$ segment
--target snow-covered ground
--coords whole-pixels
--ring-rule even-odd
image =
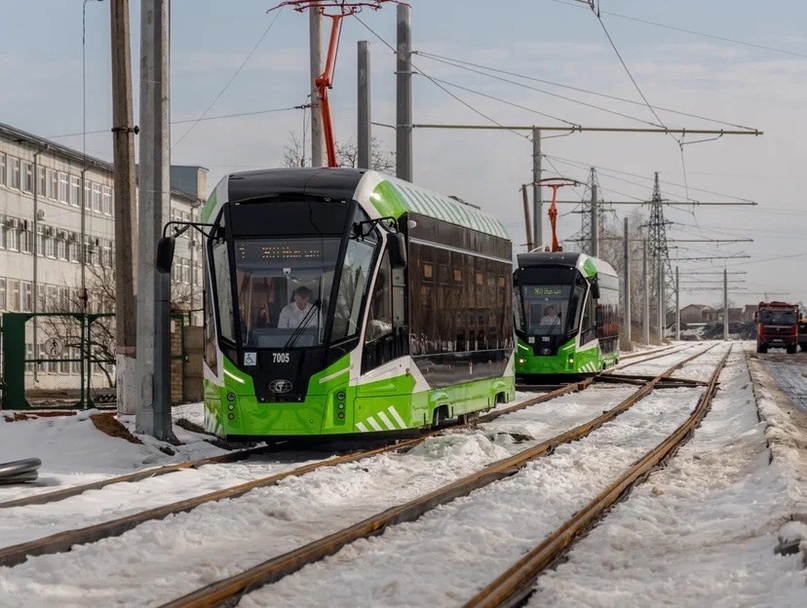
[[[652,474],[569,554],[567,562],[540,578],[530,606],[807,606],[807,574],[800,554],[778,555],[779,534],[807,538],[805,524],[789,522],[793,515],[807,517],[807,418],[780,390],[767,368],[793,393],[807,394],[802,365],[752,356],[753,386],[742,350],[753,351],[753,343],[736,343],[711,412],[691,440],[665,468]],[[453,433],[431,439],[406,455],[391,454],[332,468],[252,492],[241,499],[212,504],[61,555],[35,557],[14,568],[0,568],[0,606],[155,606],[327,533],[332,532],[585,421],[633,392],[630,387],[610,386],[596,393],[579,392],[497,419],[471,434]],[[444,506],[416,521],[391,528],[381,537],[355,543],[333,557],[242,598],[242,606],[456,606],[464,602],[595,493],[628,462],[657,443],[689,413],[702,388],[661,390],[582,442],[561,447],[511,479]],[[6,421],[0,413],[0,463],[35,456],[43,460],[38,483],[0,488],[0,501],[182,460],[223,453],[200,436],[175,428],[183,443],[174,457],[162,453],[158,442],[145,438],[142,446],[111,438],[96,430],[87,412],[72,417]],[[136,484],[120,484],[53,504],[0,510],[0,547],[231,485],[327,456],[326,454],[260,455],[247,461],[172,474]],[[720,343],[708,354],[675,374],[702,379],[727,348]],[[675,354],[628,368],[625,373],[659,373],[677,360]],[[198,421],[199,405],[175,408],[175,416]],[[533,440],[516,444],[513,435]],[[134,420],[121,419],[131,429]]]

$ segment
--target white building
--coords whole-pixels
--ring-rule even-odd
[[[110,270],[114,264],[114,197],[112,164],[7,125],[0,123],[0,311],[41,312],[112,312],[110,300],[101,293],[105,289],[114,294]],[[201,308],[201,271],[199,238],[192,239],[194,231],[188,231],[178,240],[172,280],[173,297],[189,309],[197,311]],[[183,166],[171,169],[171,219],[194,220],[206,195],[207,168]],[[39,370],[51,373],[76,373],[69,366],[52,363]],[[34,353],[34,335],[27,345],[28,358]],[[36,343],[42,345],[42,336],[37,336]]]

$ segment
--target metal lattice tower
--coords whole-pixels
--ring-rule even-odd
[[[655,303],[655,307],[658,312],[656,324],[660,321],[666,326],[667,315],[671,308],[669,303],[674,294],[674,279],[671,267],[666,232],[666,226],[672,223],[664,218],[658,171],[655,176],[652,198],[649,204],[651,208],[650,217],[648,224],[648,251],[650,258],[649,271],[651,279],[650,284],[650,300]]]
[[[580,205],[572,212],[581,214],[581,230],[566,241],[577,243],[581,252],[593,255],[592,246],[592,205],[596,205],[598,213],[598,234],[601,250],[604,233],[604,218],[607,213],[614,214],[613,206],[603,203],[602,194],[596,169],[592,167],[589,172],[589,176],[585,186]]]

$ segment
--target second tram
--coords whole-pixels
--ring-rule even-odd
[[[517,255],[517,268],[514,273],[514,312],[517,343],[515,364],[516,376],[520,381],[541,383],[553,378],[565,379],[594,375],[616,364],[619,358],[619,283],[617,274],[611,265],[604,261],[581,253],[559,252],[531,252]]]

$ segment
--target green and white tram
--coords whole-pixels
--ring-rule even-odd
[[[513,398],[515,389],[512,303],[512,244],[499,220],[473,206],[373,171],[344,168],[284,168],[229,174],[219,183],[203,208],[201,219],[209,236],[204,257],[205,305],[204,399],[206,429],[230,440],[256,440],[270,438],[336,438],[368,434],[404,435],[454,417],[469,417]]]
[[[553,380],[594,375],[619,362],[619,282],[615,269],[605,261],[580,253],[558,252],[531,252],[518,255],[514,279],[515,330],[517,341],[515,367],[517,378],[526,382],[547,382]]]

